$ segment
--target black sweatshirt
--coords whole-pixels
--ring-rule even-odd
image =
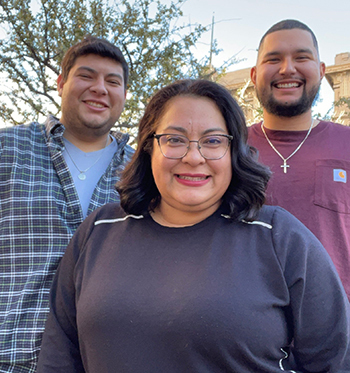
[[[182,228],[171,228],[158,225],[150,216],[127,216],[114,204],[109,204],[96,211],[82,224],[73,238],[59,267],[51,293],[51,311],[46,325],[37,373],[171,373],[278,372],[292,370],[299,372],[346,372],[339,367],[345,356],[349,359],[349,303],[329,256],[316,238],[298,220],[281,208],[264,206],[257,221],[250,223],[230,221],[218,211],[207,219],[193,226]]]

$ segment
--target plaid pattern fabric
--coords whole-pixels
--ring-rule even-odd
[[[53,276],[60,260],[71,237],[83,219],[80,203],[72,178],[62,155],[64,144],[62,139],[64,128],[55,117],[50,116],[45,124],[34,123],[2,130],[0,134],[0,372],[34,373],[45,322],[49,309],[48,295]],[[126,145],[128,134],[112,133],[118,141],[118,150],[113,160],[96,187],[91,200],[88,213],[100,206],[109,202],[118,202],[118,195],[114,188],[117,178],[117,174],[131,158],[133,152],[132,148]]]

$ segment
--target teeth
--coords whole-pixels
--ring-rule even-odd
[[[94,102],[91,101],[87,101],[86,103],[92,106],[99,108],[103,108],[104,106],[104,105]]]
[[[300,85],[297,83],[279,83],[281,84],[277,84],[276,87],[279,88],[290,88],[297,87]]]
[[[183,176],[179,175],[178,177],[181,179],[195,181],[199,181],[204,180],[207,178],[205,177],[197,177]]]

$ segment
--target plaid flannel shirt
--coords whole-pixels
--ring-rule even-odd
[[[64,146],[63,138],[64,126],[55,118],[50,115],[45,124],[36,123],[5,129],[0,132],[0,317],[0,372],[34,373],[45,323],[49,310],[49,289],[60,260],[71,237],[82,221],[83,215],[74,183],[62,154]],[[119,198],[114,186],[117,181],[117,174],[131,158],[133,151],[131,147],[127,146],[128,135],[117,132],[112,133],[118,142],[118,150],[106,171],[99,181],[91,198],[88,213],[109,202],[118,202]]]

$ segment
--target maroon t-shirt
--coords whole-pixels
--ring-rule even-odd
[[[261,123],[256,124],[249,128],[249,143],[258,149],[260,161],[271,168],[273,174],[267,188],[267,203],[271,205],[278,205],[288,210],[306,225],[317,237],[322,243],[330,255],[338,271],[349,298],[350,298],[350,128],[345,126],[329,122],[320,122],[311,132],[304,144],[287,162],[289,166],[284,174],[283,161],[268,143],[261,129]],[[265,129],[267,136],[279,152],[286,158],[294,151],[305,137],[307,131],[280,131]]]

